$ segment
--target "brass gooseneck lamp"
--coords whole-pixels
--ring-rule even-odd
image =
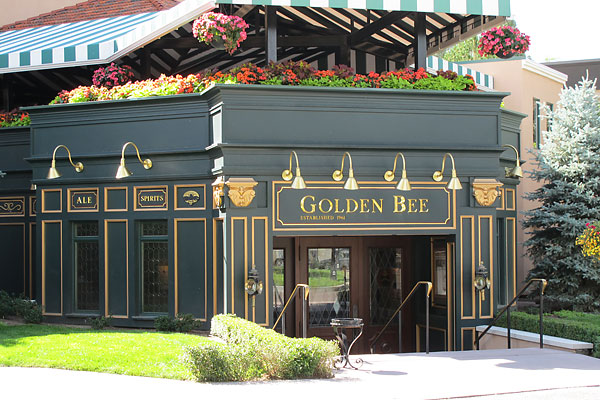
[[[289,165],[289,169],[287,169],[282,172],[282,178],[286,181],[290,181],[294,177],[293,181],[292,180],[291,188],[296,189],[305,189],[306,185],[304,180],[301,175],[298,159],[298,157],[295,151],[290,152]],[[293,176],[292,171],[292,154],[295,158],[296,162],[296,176]]]
[[[342,159],[341,169],[333,171],[332,178],[336,181],[341,181],[343,178],[344,161],[347,155],[349,159],[349,169],[348,178],[344,185],[344,190],[358,190],[359,188],[356,179],[354,178],[354,174],[352,160],[351,155],[347,152],[345,152]]]
[[[49,179],[54,179],[58,178],[62,176],[56,167],[56,161],[55,159],[56,153],[59,148],[63,148],[67,151],[69,159],[70,164],[74,167],[75,171],[79,173],[83,171],[84,167],[81,162],[73,163],[71,156],[70,150],[66,146],[61,144],[55,147],[53,154],[51,165],[46,178]]]
[[[138,147],[132,142],[128,142],[123,145],[122,154],[120,162],[120,166],[118,168],[116,175],[116,179],[121,179],[132,175],[132,173],[125,165],[125,158],[124,154],[125,150],[128,145],[132,145],[135,149],[137,154],[138,159],[145,169],[149,169],[152,168],[152,161],[148,158],[143,160],[141,159]]]
[[[440,182],[443,178],[443,172],[445,167],[445,163],[447,156],[450,156],[452,163],[452,176],[446,188],[450,190],[459,190],[463,188],[457,176],[454,159],[450,153],[445,153],[443,158],[441,170],[435,171],[433,175],[433,181]]]
[[[510,148],[511,148],[515,151],[516,155],[516,163],[515,167],[511,169],[507,167],[505,172],[505,176],[507,177],[511,177],[522,178],[523,176],[523,172],[520,163],[519,155],[518,151],[516,147],[509,144],[505,144],[501,147]]]
[[[410,191],[411,189],[410,183],[407,178],[406,167],[406,162],[403,153],[398,152],[395,157],[393,166],[392,170],[386,171],[384,175],[384,179],[389,182],[393,181],[395,177],[395,173],[397,164],[398,156],[402,157],[403,166],[402,171],[402,176],[397,185],[395,189],[402,191]]]

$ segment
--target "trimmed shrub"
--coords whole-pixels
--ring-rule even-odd
[[[199,326],[199,322],[194,319],[193,315],[189,314],[179,314],[174,318],[167,316],[161,316],[156,318],[154,322],[155,327],[158,331],[173,332],[183,332],[183,333],[191,331]]]
[[[234,346],[213,342],[186,348],[182,359],[183,363],[187,365],[195,379],[200,382],[216,382],[239,381],[246,381],[259,379],[264,376],[265,372],[255,352],[248,347]]]
[[[589,314],[577,312],[566,311],[562,310],[551,314],[544,314],[544,334],[578,341],[591,342],[594,346],[591,354],[596,358],[600,358],[600,319],[600,314]],[[535,315],[522,312],[511,312],[511,328],[535,333],[539,333],[539,315]],[[506,317],[504,314],[496,324],[497,326],[506,327]]]
[[[332,377],[333,359],[340,354],[338,346],[334,341],[327,341],[317,338],[300,339],[287,337],[272,330],[263,328],[252,322],[239,318],[234,315],[216,315],[211,322],[211,334],[224,340],[227,344],[227,350],[214,346],[201,346],[186,350],[185,358],[195,378],[200,381],[212,379],[217,381],[232,380],[244,380],[264,378],[275,379],[320,378]],[[245,376],[239,376],[229,370],[236,368],[242,368],[249,371]],[[201,361],[215,356],[218,361],[212,362]],[[228,360],[230,352],[236,355],[234,360]],[[228,363],[227,367],[222,365]]]
[[[0,290],[0,318],[5,318],[11,315],[15,315],[15,301],[6,291]]]
[[[103,329],[112,325],[112,316],[104,317],[106,316],[102,316],[100,317],[88,319],[92,330],[103,330]]]

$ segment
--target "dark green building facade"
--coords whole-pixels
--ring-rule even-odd
[[[359,317],[366,321],[362,352],[417,281],[433,281],[431,305],[432,350],[471,349],[476,325],[490,319],[497,308],[515,295],[516,178],[507,176],[504,168],[514,166],[516,156],[501,145],[518,145],[521,115],[500,109],[504,92],[449,92],[230,85],[217,85],[200,94],[28,108],[32,119],[30,163],[37,192],[22,187],[25,206],[34,208],[17,218],[24,235],[24,273],[13,274],[42,305],[47,320],[78,323],[91,316],[112,315],[117,326],[152,327],[155,316],[191,313],[208,329],[213,314],[230,312],[270,327],[297,283],[310,285],[307,309],[308,334],[332,338],[331,317]],[[376,351],[423,351],[425,316],[424,293],[420,295],[385,336]],[[286,334],[301,336],[302,308],[299,299],[286,313]],[[134,142],[143,159],[152,159],[152,168],[144,169],[131,145],[124,148],[126,165],[133,175],[115,179],[123,144]],[[396,190],[403,166],[401,157],[390,182],[383,175],[393,167],[397,152],[403,152],[411,191]],[[83,162],[83,171],[75,172],[64,149],[57,150],[56,167],[63,176],[47,180],[53,152],[59,144],[69,148],[74,163]],[[281,173],[290,167],[295,176],[297,163],[291,152],[296,152],[306,188],[294,190]],[[249,271],[255,268],[264,284],[264,291],[252,298],[244,290]],[[480,292],[473,287],[474,274],[481,262],[490,274],[490,287]],[[344,190],[350,167],[356,180],[357,190]],[[461,190],[447,189],[454,165]],[[4,236],[16,237],[12,224],[0,228]],[[440,182],[431,178],[446,159]],[[343,169],[341,181],[332,180],[333,170]]]

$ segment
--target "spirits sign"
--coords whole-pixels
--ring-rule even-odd
[[[69,189],[69,205],[68,209],[70,212],[85,211],[98,211],[98,189]]]
[[[153,209],[167,209],[168,204],[167,189],[166,185],[161,187],[157,187],[135,188],[136,194],[136,210]]]
[[[361,230],[432,229],[455,229],[455,197],[453,192],[445,188],[445,183],[411,182],[412,191],[396,191],[394,183],[370,182],[359,182],[359,189],[351,191],[343,189],[342,185],[328,182],[309,182],[307,189],[291,189],[289,182],[273,182],[273,212],[274,230]]]

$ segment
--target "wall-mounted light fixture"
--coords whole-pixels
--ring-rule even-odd
[[[485,302],[485,294],[484,290],[490,288],[490,280],[488,279],[488,275],[487,268],[481,260],[475,274],[473,282],[474,286],[479,292],[481,296],[481,300]]]
[[[116,178],[119,179],[133,175],[132,173],[125,165],[125,158],[124,154],[125,150],[128,145],[132,145],[135,149],[137,154],[138,159],[145,169],[149,169],[152,168],[152,161],[149,159],[142,160],[140,156],[139,150],[137,146],[132,142],[128,142],[123,145],[122,150],[122,154],[120,162],[120,166],[119,166],[116,174]]]
[[[453,156],[449,153],[445,153],[443,158],[441,170],[434,172],[433,177],[433,181],[440,182],[443,178],[443,172],[445,167],[445,163],[447,156],[450,156],[452,163],[452,176],[446,188],[450,190],[458,190],[462,189],[462,185],[461,185],[456,173],[455,164]]]
[[[0,178],[4,178],[6,175],[6,173],[2,171],[0,171]]]
[[[292,180],[291,188],[296,189],[305,189],[306,185],[304,180],[301,175],[298,159],[298,157],[295,151],[291,151],[289,159],[289,169],[284,170],[282,173],[282,178],[286,181],[290,181],[294,177],[293,181]],[[293,176],[292,171],[292,154],[295,158],[296,162],[296,176]]]
[[[333,171],[332,178],[336,181],[340,181],[343,179],[343,175],[344,161],[347,154],[349,161],[349,171],[348,178],[344,185],[344,189],[349,190],[358,190],[359,188],[356,179],[354,178],[354,174],[352,160],[351,155],[347,152],[345,152],[342,159],[341,169]]]
[[[512,168],[506,167],[505,170],[505,177],[519,178],[523,178],[523,173],[522,169],[520,165],[519,154],[517,148],[509,144],[505,144],[501,147],[510,148],[511,148],[515,151],[516,155],[516,163],[515,167],[511,169]]]
[[[58,178],[62,176],[56,168],[56,161],[55,159],[56,153],[59,148],[63,148],[67,151],[69,159],[70,164],[74,167],[75,171],[79,173],[83,171],[84,167],[81,162],[73,163],[71,156],[70,150],[64,145],[59,145],[54,148],[53,155],[51,165],[47,175],[47,179],[54,179]]]
[[[402,157],[403,166],[402,171],[402,176],[396,187],[397,190],[404,191],[410,191],[411,189],[410,183],[407,178],[406,167],[406,163],[404,155],[400,152],[398,152],[395,157],[393,166],[392,170],[386,171],[384,175],[384,179],[389,182],[393,181],[395,177],[396,166],[397,164],[398,156]]]
[[[248,278],[245,285],[245,289],[246,293],[250,296],[254,296],[262,294],[263,290],[263,282],[260,280],[258,271],[254,264],[248,273]]]

